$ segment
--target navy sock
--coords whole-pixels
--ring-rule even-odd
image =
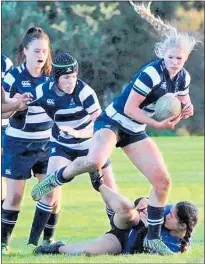
[[[19,212],[20,211],[6,210],[2,208],[2,212],[1,227],[1,242],[6,244],[7,246],[9,243],[9,241],[13,230],[17,221]]]
[[[165,208],[163,207],[155,207],[148,205],[148,209],[147,207],[148,213],[148,220],[147,218],[148,226],[148,231],[147,238],[150,239],[158,239],[160,238],[161,230],[162,225],[164,221],[164,214]]]
[[[53,207],[42,203],[43,202],[37,202],[36,209],[33,221],[29,238],[28,244],[38,245],[38,242],[42,232],[43,231],[48,220],[49,219],[53,209]]]
[[[106,213],[110,221],[111,221],[111,219],[114,214],[114,212],[110,207],[106,206]]]
[[[55,177],[56,184],[60,186],[64,184],[65,183],[69,182],[75,177],[73,177],[69,179],[62,178],[64,177],[62,175],[64,171],[67,166],[66,166],[64,167],[63,167],[56,172],[56,179]]]
[[[46,225],[45,226],[44,231],[44,235],[43,240],[50,240],[53,236],[54,238],[55,228],[58,221],[59,213],[57,214],[53,214],[53,212],[50,216],[50,218],[48,220]]]

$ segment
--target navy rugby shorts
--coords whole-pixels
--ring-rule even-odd
[[[3,147],[4,148],[3,157],[4,162],[3,163],[2,174],[7,178],[18,180],[25,180],[31,178],[32,174],[31,173],[32,170],[34,176],[37,174],[46,174],[49,156],[49,140],[44,140],[34,141],[16,138],[8,136],[5,136]]]
[[[84,150],[81,150],[71,149],[65,146],[59,144],[55,142],[51,142],[50,145],[49,153],[49,157],[56,156],[60,156],[65,158],[71,161],[74,161],[76,158],[84,156],[87,156],[88,153],[88,149]],[[109,159],[107,161],[102,168],[104,168],[108,167],[111,163]]]
[[[101,129],[106,128],[111,130],[115,133],[117,138],[117,142],[116,147],[120,147],[122,148],[128,145],[139,141],[144,139],[148,137],[147,133],[144,131],[139,132],[135,134],[129,134],[124,131],[119,127],[115,124],[104,118],[100,116],[96,119],[96,120],[94,124],[94,133]]]

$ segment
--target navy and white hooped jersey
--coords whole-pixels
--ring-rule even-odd
[[[6,55],[2,54],[1,57],[1,83],[2,83],[6,74],[13,68],[13,64],[11,60]],[[9,121],[9,119],[2,119],[2,123],[0,123],[4,126],[8,125]]]
[[[51,142],[55,142],[70,149],[81,150],[85,150],[89,148],[90,138],[76,138],[60,130],[59,130],[58,126],[67,126],[77,130],[83,129],[89,127],[93,121],[89,118],[91,114],[100,109],[100,106],[96,94],[93,89],[84,82],[78,78],[74,92],[70,95],[65,93],[61,91],[57,88],[55,83],[50,81],[44,83],[40,85],[36,88],[36,99],[29,105],[41,105],[49,116],[54,122],[52,130]]]
[[[190,76],[188,72],[183,68],[176,76],[173,81],[170,79],[168,71],[165,66],[163,59],[159,59],[149,63],[144,66],[137,72],[121,94],[104,110],[101,116],[116,124],[124,131],[130,134],[134,134],[144,130],[146,128],[146,124],[141,123],[129,117],[124,113],[124,109],[129,96],[131,91],[133,90],[137,93],[145,97],[145,99],[140,106],[144,113],[150,117],[154,115],[156,101],[162,96],[167,93],[173,93],[177,95],[185,95],[189,93]]]
[[[6,74],[12,69],[13,65],[12,61],[5,55],[3,53],[1,56],[1,82],[2,82]]]
[[[22,111],[17,111],[9,120],[9,124],[6,130],[6,135],[16,138],[20,138],[28,140],[28,139],[33,140],[42,140],[49,139],[51,134],[51,129],[53,122],[45,112],[43,108],[39,106],[29,106],[28,108]],[[5,77],[2,85],[5,90],[10,93],[10,97],[13,97],[17,93],[22,94],[26,92],[30,92],[35,97],[35,90],[38,85],[46,81],[49,77],[43,74],[39,77],[35,77],[31,76],[26,67],[25,63],[9,71]]]

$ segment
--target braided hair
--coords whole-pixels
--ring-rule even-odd
[[[47,34],[39,27],[30,27],[26,32],[18,49],[18,53],[17,57],[18,63],[24,63],[26,58],[24,52],[24,48],[27,48],[31,42],[37,39],[44,39],[48,41],[48,56],[46,61],[42,69],[42,73],[47,74],[45,75],[50,75],[52,67],[51,62],[51,55],[50,40]]]
[[[185,252],[188,248],[188,246],[190,242],[191,234],[198,221],[198,211],[197,207],[193,204],[189,202],[185,201],[183,201],[176,204],[176,210],[178,219],[181,224],[186,224],[186,232],[181,244],[181,253]]]
[[[147,7],[146,8],[144,4],[135,3],[131,1],[130,0],[130,4],[134,7],[134,9],[138,14],[155,28],[160,33],[162,37],[161,41],[155,44],[155,46],[154,51],[157,57],[162,58],[163,58],[165,53],[168,48],[173,47],[179,47],[184,49],[187,51],[187,55],[189,55],[193,49],[195,45],[201,41],[197,40],[194,36],[192,36],[188,33],[184,32],[180,32],[174,27],[168,24],[165,24],[160,17],[156,17],[152,14],[150,9],[151,3],[152,2],[149,2]]]

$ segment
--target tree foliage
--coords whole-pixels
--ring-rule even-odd
[[[16,52],[24,33],[29,27],[34,25],[42,27],[46,33],[50,36],[53,52],[63,51],[67,51],[78,59],[80,71],[80,77],[89,83],[96,91],[100,99],[102,105],[105,106],[120,92],[131,77],[141,66],[154,58],[153,48],[154,44],[159,38],[158,33],[147,23],[138,16],[127,2],[79,2],[71,1],[67,2],[47,1],[25,2],[17,1],[15,2],[2,2],[2,52],[10,57],[15,63]],[[192,77],[191,94],[195,107],[195,114],[193,118],[181,123],[181,126],[185,126],[192,133],[200,132],[204,131],[203,114],[204,102],[203,98],[204,90],[204,64],[203,49],[202,44],[190,57],[186,67]],[[185,30],[189,30],[186,26],[186,17],[193,18],[193,14],[198,14],[197,23],[192,21],[195,25],[193,30],[198,32],[203,40],[203,35],[202,31],[204,26],[203,13],[204,15],[204,3],[199,1],[197,2],[168,2],[153,2],[152,11],[166,21],[173,22]]]

